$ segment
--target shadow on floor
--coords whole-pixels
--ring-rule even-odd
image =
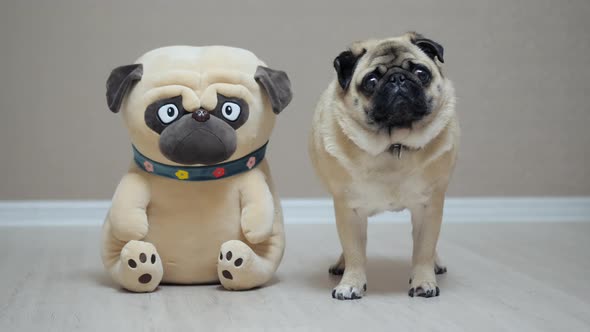
[[[410,276],[411,262],[408,260],[397,258],[376,257],[374,258],[369,258],[367,268],[367,276],[368,280],[367,285],[368,291],[372,294],[407,293],[409,286],[408,281]],[[326,292],[330,292],[332,288],[336,286],[340,280],[342,276],[334,276],[327,273],[331,262],[323,261],[320,269],[315,264],[313,268],[306,269],[297,274],[292,276],[292,278],[304,278],[304,286],[322,290]]]
[[[78,271],[72,275],[74,278],[94,283],[100,286],[107,288],[115,289],[125,293],[129,292],[125,290],[111,279],[105,271],[99,270],[94,270],[92,271]],[[213,283],[193,284],[186,284],[188,285],[179,284],[161,283],[157,290],[161,290],[161,288],[174,287],[188,287],[211,286],[216,286],[217,289],[221,291],[226,291],[226,289],[217,282],[211,282]],[[280,279],[275,275],[272,279],[265,284],[264,287],[265,288],[273,287],[280,284]]]
[[[103,287],[116,289],[120,288],[109,276],[106,271],[97,269],[95,270],[82,270],[76,271],[72,274],[72,278],[84,281],[94,283]]]

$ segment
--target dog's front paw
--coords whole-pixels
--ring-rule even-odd
[[[351,300],[358,299],[362,298],[366,290],[366,282],[361,286],[356,286],[345,284],[340,284],[333,289],[332,294],[332,298],[340,300]]]
[[[418,264],[413,267],[413,276],[410,280],[410,289],[408,293],[409,297],[422,297],[429,298],[439,296],[440,290],[437,284],[436,279],[435,272],[436,274],[435,264]]]
[[[437,282],[428,282],[424,281],[426,282],[421,282],[413,285],[410,289],[408,293],[409,297],[414,297],[414,296],[427,298],[439,296],[440,290],[436,283]]]
[[[332,290],[332,298],[340,300],[348,300],[359,299],[363,297],[367,289],[367,283],[366,274],[364,269],[354,265],[346,267],[344,256],[342,254],[338,261],[329,268],[329,273],[333,275],[343,275],[343,276],[338,285]]]
[[[367,289],[366,278],[346,278],[346,274],[342,281],[333,289],[332,294],[332,298],[340,300],[350,300],[359,299],[363,297]]]

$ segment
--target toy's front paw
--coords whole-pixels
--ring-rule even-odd
[[[261,243],[268,239],[271,236],[272,232],[272,227],[265,229],[257,228],[256,230],[250,229],[243,229],[243,233],[245,237],[250,243],[255,244]]]
[[[135,216],[131,214],[124,217],[117,214],[111,212],[110,220],[112,228],[113,236],[119,240],[126,242],[133,240],[140,240],[144,238],[148,233],[149,226],[145,215]]]
[[[256,244],[261,243],[270,238],[272,234],[275,214],[272,197],[267,187],[267,195],[263,195],[255,205],[254,203],[246,204],[242,209],[242,214],[241,225],[243,234],[249,243]]]

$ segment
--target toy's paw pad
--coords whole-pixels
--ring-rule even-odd
[[[163,275],[163,270],[160,258],[155,248],[151,243],[140,241],[129,241],[123,248],[120,255],[121,263],[121,267],[119,271],[119,279],[122,286],[131,291],[136,292],[151,292],[157,287],[161,280]]]
[[[233,275],[227,270],[223,270],[222,273],[223,277],[230,280],[233,280]]]
[[[223,243],[218,259],[218,276],[224,288],[232,290],[245,289],[243,285],[244,280],[247,274],[251,272],[251,263],[254,253],[246,244],[240,241],[234,240]]]
[[[152,278],[151,274],[146,273],[142,275],[138,278],[138,281],[143,284],[145,284],[149,283],[152,279]]]

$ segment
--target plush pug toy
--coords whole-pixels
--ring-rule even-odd
[[[135,64],[119,67],[113,70],[107,82],[107,105],[113,113],[121,112],[131,139],[134,161],[117,188],[103,228],[102,255],[104,265],[114,280],[132,292],[152,292],[162,282],[179,284],[220,283],[227,289],[242,290],[263,285],[272,277],[282,258],[285,243],[281,206],[273,187],[265,152],[276,117],[293,98],[287,73],[269,68],[251,52],[242,49],[218,46],[206,47],[173,46],[153,50],[140,57]]]

